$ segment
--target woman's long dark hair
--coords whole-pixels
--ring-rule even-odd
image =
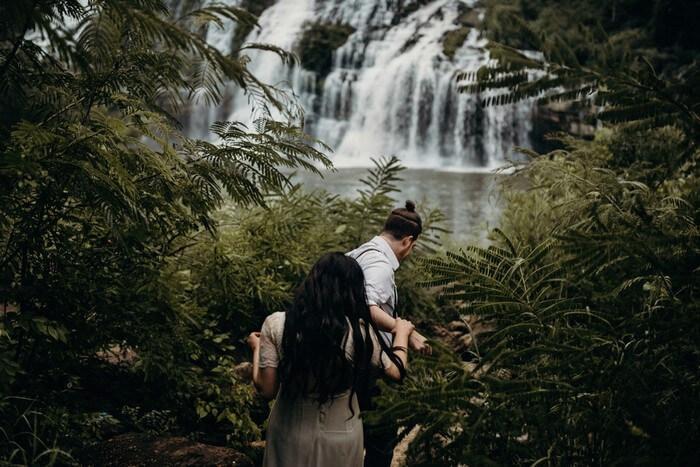
[[[279,373],[283,396],[292,398],[314,396],[320,405],[351,389],[350,406],[352,413],[352,401],[354,394],[363,394],[367,389],[374,348],[370,332],[370,327],[377,334],[381,348],[398,368],[403,378],[405,370],[401,360],[392,352],[379,334],[375,324],[371,318],[366,298],[363,272],[356,260],[341,253],[327,253],[318,260],[296,292],[293,302],[286,313]],[[353,339],[352,360],[348,359],[345,349],[349,332]]]

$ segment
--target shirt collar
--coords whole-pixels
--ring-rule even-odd
[[[379,236],[375,236],[371,241],[388,259],[393,270],[396,271],[400,264],[398,259],[396,255],[387,241],[383,237]]]

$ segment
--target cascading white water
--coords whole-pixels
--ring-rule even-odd
[[[306,114],[307,130],[336,150],[333,159],[336,166],[367,166],[371,157],[394,154],[407,166],[432,168],[489,169],[502,165],[515,146],[529,146],[532,104],[524,103],[508,106],[480,108],[477,96],[457,93],[456,72],[479,69],[489,58],[478,30],[472,29],[451,60],[443,53],[444,34],[455,29],[460,7],[472,8],[475,1],[439,0],[429,2],[405,17],[398,17],[396,8],[390,0],[278,0],[259,16],[260,28],[251,32],[245,41],[272,44],[293,50],[305,27],[314,22],[350,25],[354,30],[345,43],[334,52],[332,70],[323,80],[314,73],[300,67],[288,68],[273,54],[265,52],[251,52],[250,70],[263,81],[276,84],[287,82],[299,97]],[[238,90],[234,96],[229,120],[250,121],[250,109],[247,98]],[[232,31],[217,31],[206,37],[214,44],[227,44],[224,37]],[[214,119],[200,115],[195,131],[200,134]]]

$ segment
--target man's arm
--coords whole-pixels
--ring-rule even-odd
[[[377,326],[379,330],[387,332],[392,332],[394,328],[396,320],[390,315],[384,311],[377,305],[370,305],[370,313],[372,318],[374,322]]]
[[[392,332],[396,323],[395,319],[376,305],[370,305],[370,315],[380,331]],[[420,353],[429,355],[433,352],[431,346],[427,343],[427,339],[415,330],[409,335],[409,347],[413,350],[417,351]]]

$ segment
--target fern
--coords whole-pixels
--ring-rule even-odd
[[[664,128],[646,134],[641,142],[636,132],[603,133],[596,141],[587,142],[566,138],[566,149],[532,160],[515,174],[518,189],[507,193],[511,200],[503,215],[503,229],[492,232],[492,246],[470,246],[421,261],[430,274],[422,285],[437,288],[461,313],[486,324],[482,332],[470,335],[470,347],[459,358],[446,348],[433,358],[412,364],[414,373],[403,390],[385,389],[380,417],[398,417],[401,425],[418,431],[408,453],[412,465],[455,465],[460,463],[589,465],[675,458],[692,463],[696,458],[694,446],[700,434],[693,424],[700,408],[694,400],[700,392],[700,381],[691,369],[698,354],[696,299],[699,284],[689,271],[697,271],[698,232],[694,214],[697,185],[684,176],[665,176],[663,184],[654,182],[659,175],[650,162],[658,138],[659,152],[667,157],[686,142],[682,133]],[[628,160],[648,162],[637,167],[619,164]],[[667,420],[663,431],[656,428],[660,418]]]
[[[300,109],[287,92],[264,83],[251,73],[245,55],[227,56],[205,42],[202,31],[230,20],[253,26],[257,19],[239,8],[215,4],[195,9],[190,1],[176,19],[161,0],[113,0],[94,2],[58,0],[49,2],[6,2],[2,6],[0,44],[0,215],[0,305],[17,311],[3,319],[0,347],[0,388],[47,396],[50,392],[64,390],[74,397],[83,379],[90,380],[100,366],[95,357],[116,345],[138,349],[139,366],[133,370],[148,389],[153,381],[168,381],[170,402],[179,405],[193,432],[210,422],[212,429],[237,433],[229,439],[238,443],[258,432],[247,412],[253,398],[250,389],[234,377],[229,335],[211,334],[216,327],[197,304],[187,299],[186,273],[173,272],[174,265],[200,239],[218,234],[218,210],[223,206],[266,206],[269,191],[292,191],[287,172],[298,169],[316,172],[329,167],[328,148],[295,125]],[[234,122],[217,123],[212,129],[221,142],[216,145],[184,136],[178,117],[196,99],[212,105],[220,102],[224,86],[239,86],[264,110],[279,109],[286,121],[259,120],[253,129]],[[250,45],[292,61],[293,55],[276,47]],[[54,431],[63,434],[71,430],[57,425]],[[230,411],[232,406],[246,408],[241,414]],[[225,258],[217,257],[217,265],[229,265]],[[0,456],[6,457],[8,446],[1,445]]]

